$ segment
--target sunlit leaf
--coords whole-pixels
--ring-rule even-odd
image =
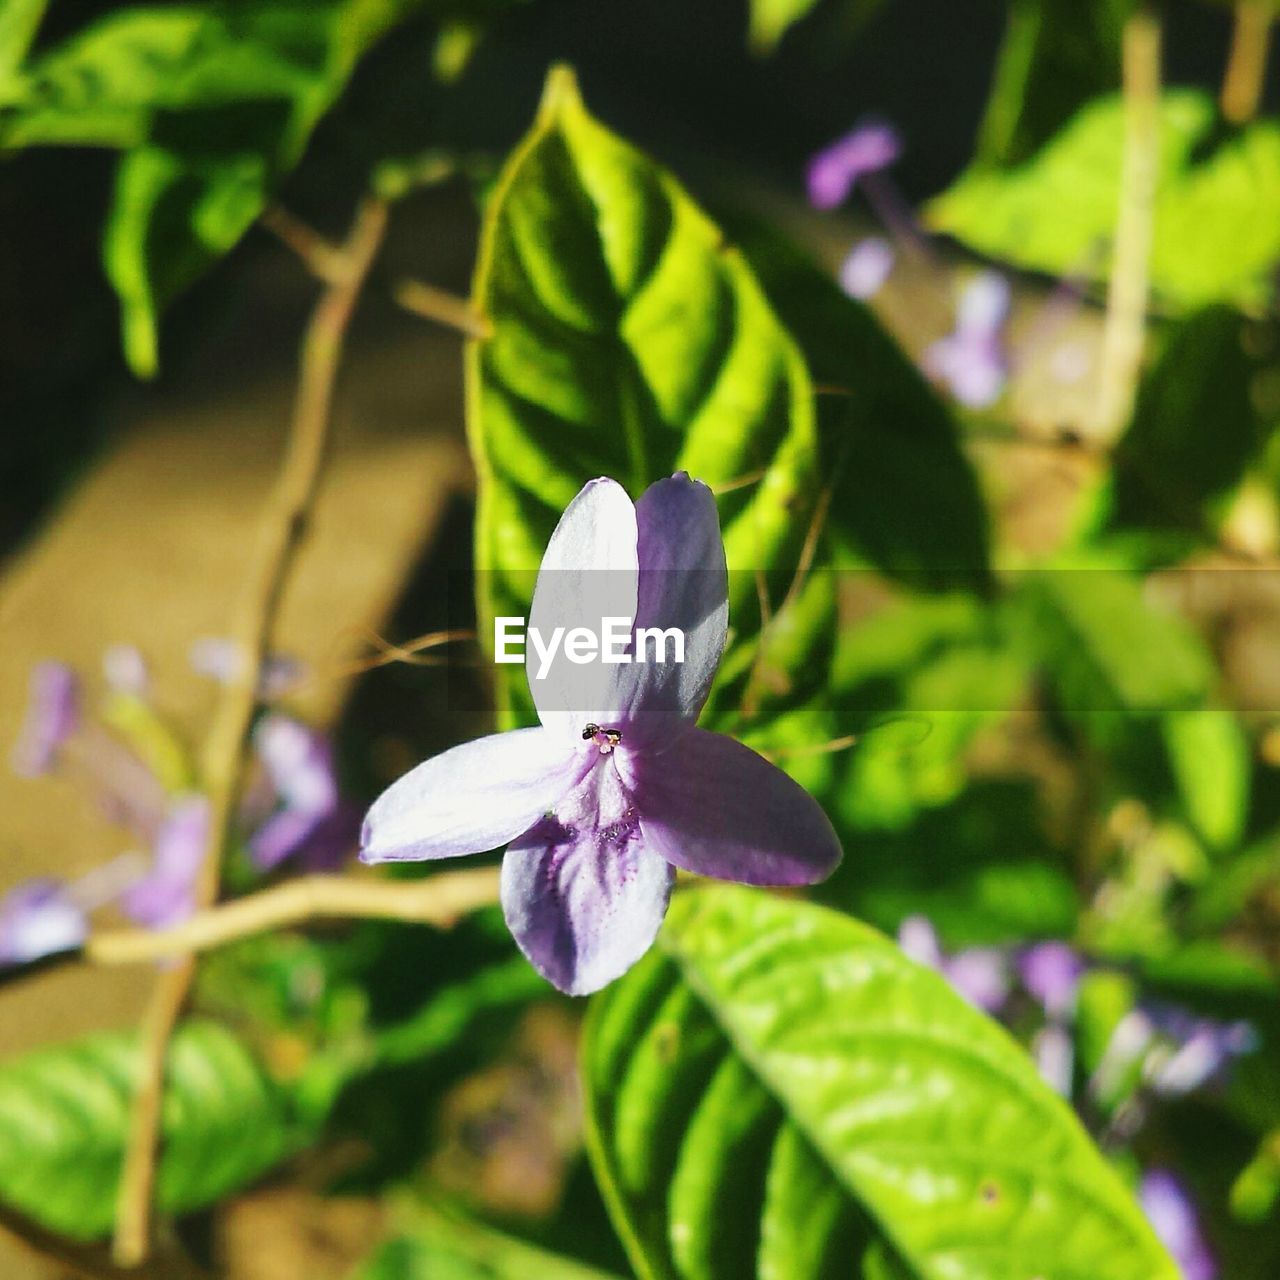
[[[1192,308],[1214,301],[1230,301],[1251,312],[1263,308],[1272,295],[1271,271],[1280,256],[1280,125],[1267,119],[1219,136],[1213,133],[1215,113],[1211,99],[1196,90],[1176,89],[1165,92],[1161,102],[1157,192],[1151,276],[1157,299],[1173,307]],[[1025,268],[1052,274],[1104,278],[1118,207],[1124,107],[1117,95],[1090,102],[1032,158],[1008,171],[977,165],[927,208],[930,224],[982,253]]]
[[[417,7],[417,0],[326,0],[305,4],[280,0],[270,4],[226,8],[191,5],[139,7],[108,15],[36,59],[0,98],[0,148],[67,143],[124,149],[104,241],[108,274],[120,297],[126,357],[136,373],[148,377],[157,369],[158,317],[167,304],[237,242],[261,211],[275,182],[299,161],[313,128],[343,90],[359,58],[389,27]]]
[[[46,1227],[79,1240],[105,1235],[112,1223],[137,1071],[137,1048],[134,1036],[107,1033],[33,1052],[0,1065],[0,1200]],[[287,1153],[293,1139],[288,1112],[280,1095],[242,1045],[217,1023],[197,1022],[180,1027],[170,1049],[162,1122],[163,1144],[156,1195],[165,1211],[181,1212],[205,1206],[260,1176]]]
[[[1133,1201],[1071,1112],[1008,1035],[963,1001],[938,975],[913,963],[881,935],[830,910],[742,889],[707,889],[678,895],[656,953],[593,1002],[584,1050],[591,1155],[635,1268],[642,1277],[787,1277],[883,1274],[885,1253],[895,1257],[899,1274],[929,1279],[1172,1280],[1177,1275]]]
[[[1164,741],[1187,815],[1200,836],[1214,849],[1227,849],[1239,842],[1247,819],[1252,761],[1249,742],[1236,715],[1227,709],[1203,708],[1170,713],[1162,719]]]
[[[1031,612],[1030,641],[1039,656],[1045,674],[1067,712],[1078,721],[1100,718],[1116,721],[1153,718],[1161,713],[1200,706],[1214,684],[1214,665],[1203,641],[1184,620],[1148,600],[1139,581],[1121,570],[1103,565],[1094,569],[1049,569],[1033,576],[1021,589]]]
[[[609,1274],[575,1260],[529,1244],[481,1224],[420,1209],[414,1213],[411,1227],[383,1245],[355,1274],[351,1280],[534,1280],[617,1280]]]
[[[585,111],[569,71],[553,70],[536,124],[511,160],[487,208],[473,297],[494,332],[469,346],[469,432],[482,480],[477,525],[481,636],[490,643],[494,615],[526,615],[533,575],[558,516],[585,481],[604,474],[621,481],[636,498],[648,484],[681,468],[714,487],[731,485],[719,506],[731,573],[731,607],[740,636],[756,604],[753,570],[772,568],[781,546],[798,544],[812,500],[817,455],[811,388],[800,354],[779,323],[747,264],[669,174],[600,125]],[[499,681],[504,717],[514,717],[523,677]]]

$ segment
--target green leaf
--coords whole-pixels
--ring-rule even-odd
[[[1244,320],[1229,307],[1215,306],[1197,312],[1173,327],[1156,364],[1141,384],[1134,419],[1114,452],[1110,491],[1105,500],[1104,532],[1129,529],[1182,531],[1189,535],[1188,549],[1208,539],[1225,503],[1257,453],[1263,434],[1250,393],[1257,364],[1244,348]]]
[[[1078,723],[1105,718],[1121,723],[1202,705],[1216,679],[1213,662],[1203,641],[1183,619],[1148,602],[1139,580],[1122,571],[1103,566],[1093,569],[1050,569],[1032,576],[1020,589],[1031,611],[1031,642],[1064,709]]]
[[[479,1223],[420,1208],[414,1212],[411,1229],[384,1244],[357,1272],[351,1280],[616,1280],[607,1273],[517,1239]]]
[[[78,1240],[105,1235],[111,1227],[138,1062],[135,1036],[101,1033],[64,1046],[42,1049],[0,1065],[0,1200],[46,1227]],[[261,1175],[287,1153],[293,1140],[283,1100],[251,1056],[229,1032],[213,1022],[190,1022],[179,1028],[170,1048],[162,1122],[163,1150],[158,1173],[157,1201],[166,1212],[183,1212],[202,1207]]]
[[[817,6],[820,0],[750,0],[748,41],[752,50],[761,54],[771,53],[792,25],[804,18]]]
[[[1242,836],[1248,812],[1252,761],[1249,741],[1235,713],[1225,709],[1207,708],[1172,712],[1161,719],[1164,741],[1186,814],[1199,835],[1212,849],[1223,850],[1234,847]]]
[[[816,446],[811,387],[800,354],[774,315],[750,268],[671,175],[597,123],[582,106],[571,72],[553,69],[535,127],[512,157],[486,209],[473,296],[493,335],[470,344],[467,357],[469,433],[480,478],[476,555],[481,636],[490,643],[494,615],[526,615],[535,571],[559,514],[587,479],[606,474],[624,483],[635,498],[652,481],[681,469],[715,487],[742,481],[719,504],[731,575],[730,606],[739,637],[750,636],[756,584],[751,570],[774,568],[784,547],[798,545],[813,494]],[[499,707],[506,724],[527,713],[519,668],[499,667]]]
[[[1265,119],[1233,132],[1214,134],[1215,110],[1212,101],[1198,90],[1178,89],[1165,92],[1161,102],[1157,192],[1151,274],[1157,298],[1173,308],[1190,309],[1215,301],[1229,301],[1250,312],[1263,309],[1273,294],[1271,271],[1280,256],[1280,124]],[[1098,250],[1112,240],[1117,213],[1123,130],[1123,103],[1117,95],[1092,101],[1029,161],[1007,171],[976,165],[927,207],[929,224],[984,254],[1026,268],[1056,275],[1107,277],[1106,259]]]
[[[258,216],[266,201],[269,177],[263,156],[249,151],[223,158],[190,158],[166,149],[147,146],[131,151],[119,163],[114,200],[104,230],[104,260],[107,274],[120,299],[124,349],[129,365],[138,376],[151,377],[158,368],[158,318],[164,307],[233,246]]]
[[[832,490],[827,526],[832,564],[840,568],[871,566],[920,590],[960,586],[981,590],[990,586],[986,509],[975,472],[962,450],[957,423],[947,407],[866,305],[849,297],[803,253],[756,223],[732,228],[777,313],[802,349],[814,384],[825,389],[819,401],[824,475]]]
[[[120,298],[126,358],[138,376],[151,376],[157,368],[158,318],[165,306],[237,242],[261,211],[274,184],[300,159],[313,129],[344,88],[364,50],[415,7],[417,0],[278,0],[274,3],[228,8],[189,5],[139,7],[108,16],[41,56],[0,99],[0,146],[11,148],[58,143],[123,148],[103,249],[108,275]]]
[[[657,950],[621,982],[593,999],[583,1046],[590,1154],[633,1264],[644,1278],[808,1277],[883,1273],[887,1252],[903,1276],[1000,1280],[1173,1280],[1178,1274],[1118,1178],[1088,1139],[1071,1109],[1043,1083],[1031,1062],[1005,1032],[963,1001],[938,975],[913,963],[879,933],[833,911],[748,890],[716,888],[678,894]]]
[[[220,106],[245,100],[288,99],[303,91],[324,68],[321,20],[325,6],[317,6],[315,20],[296,8],[290,44],[276,47],[262,35],[278,27],[289,6],[277,5],[266,11],[222,12],[207,6],[177,5],[161,7],[139,7],[108,15],[37,59],[21,77],[11,111],[0,119],[0,144],[7,148],[60,144],[130,148],[147,142],[157,113]]]
[[[0,102],[7,101],[12,92],[6,82],[22,64],[35,37],[40,23],[48,6],[49,0],[8,0],[0,9]]]
[[[1009,0],[1007,25],[997,61],[991,94],[979,135],[976,158],[983,164],[1007,165],[1023,161],[1046,143],[1084,102],[1102,92],[1118,88],[1120,80],[1120,36],[1134,0]]]

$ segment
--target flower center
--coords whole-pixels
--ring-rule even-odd
[[[622,733],[620,729],[609,727],[603,727],[591,722],[584,727],[581,737],[585,741],[593,741],[598,747],[601,755],[606,755],[612,753],[615,747],[619,745],[622,740]]]

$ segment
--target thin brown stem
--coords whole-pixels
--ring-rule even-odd
[[[334,243],[283,207],[273,204],[267,207],[259,217],[260,225],[272,234],[298,257],[309,272],[319,280],[331,284],[339,282],[346,266],[342,247]]]
[[[385,231],[387,212],[383,203],[368,200],[359,208],[349,237],[313,313],[303,341],[298,390],[289,441],[276,488],[270,500],[242,602],[231,631],[243,658],[234,679],[225,686],[205,743],[202,776],[211,806],[207,850],[196,890],[197,902],[206,907],[218,898],[222,853],[226,846],[242,778],[244,749],[257,703],[256,691],[272,640],[283,590],[306,529],[326,450],[332,397],[347,327]],[[119,1193],[113,1254],[119,1265],[138,1265],[148,1253],[166,1058],[171,1036],[185,1004],[195,969],[190,957],[160,976],[143,1019],[136,1093]]]
[[[476,312],[468,301],[430,284],[411,279],[403,279],[394,286],[393,296],[398,305],[411,313],[439,324],[471,339],[487,339],[493,335],[492,323]]]
[[[1231,123],[1242,124],[1252,120],[1257,114],[1265,82],[1271,29],[1275,18],[1274,0],[1239,0],[1236,4],[1232,40],[1220,97],[1220,104],[1223,115]]]
[[[1103,439],[1110,440],[1126,424],[1132,411],[1143,356],[1158,167],[1161,35],[1158,18],[1142,10],[1127,21],[1123,37],[1124,146],[1120,178],[1120,194],[1102,346],[1097,407],[1097,426]]]
[[[139,929],[113,930],[92,935],[85,944],[84,956],[93,963],[113,966],[178,956],[188,957],[258,933],[322,919],[378,918],[448,929],[460,916],[498,901],[499,869],[484,867],[439,874],[422,881],[406,882],[355,876],[310,876],[288,881],[269,889],[201,911],[174,928],[162,931]]]

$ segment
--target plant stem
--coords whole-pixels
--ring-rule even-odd
[[[235,678],[225,686],[205,744],[202,775],[210,802],[208,845],[196,891],[197,902],[205,907],[217,900],[221,879],[221,862],[242,780],[244,748],[256,708],[259,679],[272,640],[281,597],[306,528],[326,449],[333,389],[347,327],[385,231],[387,212],[382,202],[366,201],[357,212],[349,237],[340,250],[341,269],[334,271],[314,310],[303,341],[299,382],[289,441],[276,488],[270,500],[232,634],[243,656]],[[170,1039],[186,1001],[194,974],[194,960],[189,957],[159,977],[140,1029],[142,1041],[136,1093],[118,1199],[113,1256],[119,1265],[134,1266],[148,1253],[166,1058]]]
[[[485,339],[493,336],[492,324],[476,312],[470,302],[435,286],[411,278],[398,281],[393,291],[393,296],[398,305],[411,313],[439,324],[471,339]]]
[[[1237,0],[1231,46],[1220,97],[1220,105],[1224,117],[1233,124],[1244,124],[1256,116],[1264,87],[1271,29],[1274,18],[1273,0]]]
[[[1120,193],[1101,355],[1096,421],[1101,438],[1110,441],[1125,426],[1132,412],[1143,353],[1158,169],[1161,31],[1157,18],[1141,10],[1127,21],[1123,36],[1123,79],[1125,136],[1120,178]]]
[[[291,880],[255,894],[203,910],[174,928],[161,931],[141,929],[112,930],[92,935],[85,944],[84,956],[94,964],[113,965],[192,955],[280,927],[295,926],[321,919],[376,918],[448,928],[464,913],[498,902],[499,869],[484,867],[439,874],[422,881],[396,881],[357,876],[314,875]]]

